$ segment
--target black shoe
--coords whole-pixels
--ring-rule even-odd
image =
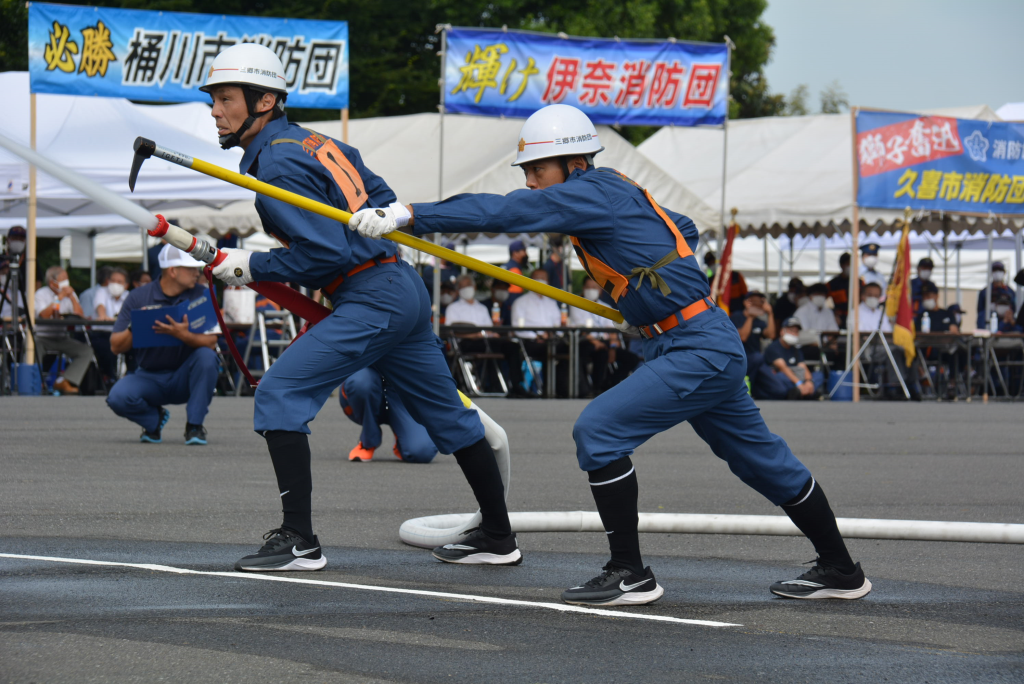
[[[811,569],[793,580],[774,582],[770,588],[771,593],[784,598],[809,599],[858,599],[868,594],[872,588],[870,581],[866,579],[859,562],[855,566],[855,572],[849,575],[844,575],[834,568],[816,563]]]
[[[266,542],[257,553],[241,558],[235,565],[236,571],[313,571],[322,569],[326,564],[326,558],[322,553],[317,536],[313,537],[312,543],[308,542],[298,533],[286,528],[277,528],[264,535]]]
[[[162,443],[162,437],[161,432],[169,420],[170,416],[170,412],[165,408],[159,407],[161,419],[159,424],[155,431],[143,430],[140,436],[140,442],[145,443]]]
[[[207,433],[203,425],[199,425],[187,423],[185,433],[184,433],[186,445],[207,445]]]
[[[798,388],[792,387],[787,391],[786,400],[799,400],[803,398],[803,396]]]
[[[432,555],[439,560],[450,563],[473,564],[509,565],[519,565],[522,561],[522,555],[518,547],[514,532],[502,540],[495,540],[487,535],[479,528],[473,528],[467,531],[467,536],[457,544],[449,544],[433,549]]]
[[[581,585],[569,589],[562,593],[561,599],[567,603],[581,605],[600,605],[604,606],[625,605],[639,605],[651,603],[662,597],[664,590],[657,582],[650,567],[645,568],[644,573],[638,576],[633,571],[609,565],[604,566],[602,574]]]

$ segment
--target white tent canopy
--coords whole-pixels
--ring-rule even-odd
[[[998,117],[1005,121],[1016,121],[1014,122],[1024,121],[1024,102],[1020,102],[1016,103],[1006,103],[995,112]]]
[[[249,191],[157,159],[149,159],[143,168],[134,194],[130,194],[127,186],[135,138],[140,135],[157,140],[166,147],[183,150],[217,164],[237,167],[240,151],[223,151],[218,146],[145,113],[155,108],[137,106],[124,99],[38,94],[36,150],[120,194],[127,195],[155,213],[166,213],[178,207],[199,205],[216,208],[254,196]],[[38,235],[65,235],[72,231],[138,230],[123,218],[113,216],[71,188],[40,172],[37,176]],[[0,148],[0,229],[26,222],[29,189],[29,164]],[[7,94],[4,117],[0,121],[0,133],[28,147],[30,140],[30,101],[28,73],[22,72],[0,72],[0,89]],[[199,103],[166,107],[175,117],[185,119],[186,109],[193,118],[210,109]]]
[[[436,201],[439,197],[438,179],[440,115],[427,113],[404,116],[358,119],[349,122],[349,143],[358,148],[368,168],[385,179],[401,201],[408,203]],[[522,170],[511,166],[522,121],[475,116],[449,115],[444,119],[444,182],[442,191],[445,197],[464,192],[505,194],[524,186]],[[719,213],[703,202],[691,191],[641,154],[611,128],[599,127],[602,142],[607,149],[597,157],[598,164],[618,169],[649,190],[660,204],[691,217],[702,232],[717,225]],[[244,235],[261,227],[251,203],[240,202],[221,209],[195,208],[166,214],[186,229],[223,233],[231,229]],[[322,121],[303,124],[307,128],[341,140],[340,121]],[[213,128],[210,123],[187,117],[169,117],[166,123],[200,127],[187,131],[198,136]]]
[[[853,174],[851,116],[847,114],[821,115],[795,117],[777,117],[729,121],[726,206],[738,208],[736,219],[746,235],[829,235],[848,231],[853,219]],[[701,197],[709,206],[720,207],[723,133],[720,129],[665,127],[638,147],[640,151]],[[1021,225],[1024,221],[1000,222],[948,214],[942,217],[916,215],[914,230],[932,233],[969,230],[986,232]],[[902,211],[861,208],[861,223],[884,233],[902,218]],[[987,105],[927,111],[923,113],[986,120],[999,120]]]

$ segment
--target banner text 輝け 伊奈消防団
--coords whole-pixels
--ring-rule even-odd
[[[159,102],[208,101],[209,96],[199,91],[218,52],[241,42],[259,43],[272,49],[282,60],[287,80],[288,107],[347,109],[349,93],[348,22],[342,22],[128,10],[121,9],[32,3],[29,8],[29,72],[32,92],[113,97]]]
[[[943,211],[985,214],[1024,214],[1024,124],[899,113],[858,111],[856,150],[859,172],[857,202],[862,207]]]
[[[584,110],[595,124],[652,125],[723,125],[727,109],[728,79],[728,50],[726,45],[678,42],[653,42],[606,39],[561,38],[555,35],[510,31],[455,28],[448,30],[445,70],[445,109],[449,112],[526,118],[535,111],[550,104],[569,104]]]

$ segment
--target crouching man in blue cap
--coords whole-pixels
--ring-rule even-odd
[[[366,237],[378,238],[397,228],[397,216],[417,234],[437,232],[544,232],[568,234],[586,271],[616,301],[625,320],[621,329],[643,335],[646,365],[587,405],[574,428],[578,462],[586,472],[611,548],[611,559],[600,575],[561,594],[567,603],[598,605],[634,605],[655,602],[663,593],[650,568],[643,565],[638,536],[638,479],[630,455],[650,438],[685,420],[739,478],[784,510],[819,553],[816,565],[796,579],[772,584],[770,591],[778,596],[808,599],[861,598],[872,586],[848,552],[822,488],[780,437],[770,433],[745,387],[746,360],[734,323],[710,300],[709,283],[692,253],[699,235],[691,219],[658,206],[649,193],[615,170],[593,167],[593,156],[602,150],[595,127],[583,112],[568,105],[553,105],[537,111],[523,126],[515,164],[523,168],[528,189],[505,195],[461,194],[433,204],[393,205],[387,210],[357,212],[349,225]]]
[[[116,414],[137,423],[143,428],[140,438],[143,443],[161,443],[163,429],[170,417],[169,404],[187,404],[185,443],[191,445],[207,445],[207,433],[203,424],[216,387],[219,363],[215,350],[220,329],[215,319],[200,333],[190,331],[187,316],[181,321],[156,321],[154,328],[155,333],[177,338],[182,345],[135,348],[137,370],[119,380],[110,391],[106,402]],[[160,278],[131,291],[122,305],[110,337],[111,352],[121,354],[132,349],[131,312],[140,309],[169,307],[210,297],[207,289],[198,282],[204,265],[181,250],[168,244],[159,253]]]

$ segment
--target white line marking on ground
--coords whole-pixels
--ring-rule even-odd
[[[187,575],[226,577],[332,587],[400,594],[407,594],[438,598],[454,599],[484,603],[547,609],[561,612],[578,613],[599,616],[697,625],[711,627],[742,627],[740,624],[634,613],[553,603],[529,601],[474,595],[328,581],[249,573],[201,571],[171,566],[56,557],[0,553],[2,558],[88,565],[119,567]]]

